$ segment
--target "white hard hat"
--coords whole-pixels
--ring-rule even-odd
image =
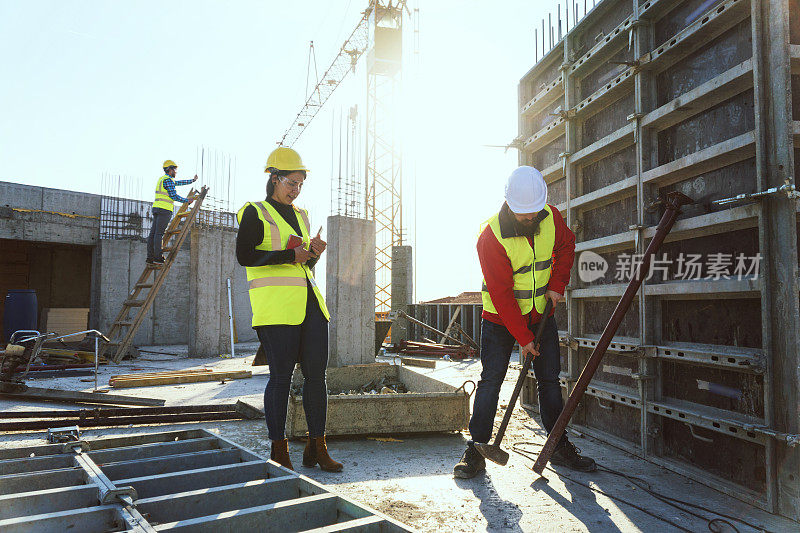
[[[533,167],[529,166],[520,166],[512,172],[508,179],[505,189],[505,198],[508,205],[512,212],[519,214],[524,214],[538,212],[544,209],[547,199],[547,186],[540,171]]]

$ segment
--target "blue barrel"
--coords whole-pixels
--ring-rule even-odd
[[[3,318],[3,337],[7,342],[14,332],[20,330],[37,330],[37,325],[38,305],[36,291],[33,289],[10,289],[5,298],[5,304]]]

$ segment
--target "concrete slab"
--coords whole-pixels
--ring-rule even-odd
[[[466,436],[459,433],[408,437],[402,435],[352,439],[329,439],[331,456],[345,465],[342,473],[328,473],[300,466],[304,442],[289,442],[290,453],[298,472],[331,487],[343,494],[423,531],[648,531],[709,531],[706,521],[682,512],[650,496],[632,482],[606,472],[582,474],[556,468],[557,473],[546,471],[548,482],[537,481],[530,467],[534,461],[511,450],[532,451],[534,456],[545,439],[537,418],[518,407],[512,417],[503,447],[512,454],[508,466],[488,465],[487,472],[471,480],[453,480],[452,468],[465,449]],[[144,347],[141,359],[115,366],[101,367],[102,384],[111,373],[131,372],[138,368],[148,371],[207,366],[216,370],[252,369],[253,378],[222,384],[206,383],[126,389],[125,394],[167,398],[167,405],[231,402],[243,397],[258,400],[268,379],[268,367],[250,367],[257,344],[237,344],[237,352],[247,355],[233,359],[216,358],[188,359],[186,346]],[[769,531],[796,531],[799,524],[765,512],[591,438],[572,435],[572,440],[586,453],[608,468],[636,476],[666,495],[690,501],[744,519]],[[264,455],[270,452],[264,420],[155,426],[158,431],[202,427]],[[457,362],[439,361],[436,369],[417,369],[421,373],[458,387],[466,379],[477,380],[482,365],[471,359]],[[5,434],[0,442],[0,448],[41,443],[43,432]],[[151,432],[154,426],[86,430],[86,436],[130,435]],[[0,400],[0,410],[75,408],[65,405]],[[37,380],[36,385],[89,390],[88,384],[76,378]],[[496,424],[499,424],[517,375],[513,362],[503,387]],[[640,510],[602,494],[612,494],[644,509]],[[744,524],[734,523],[740,532],[756,531]]]

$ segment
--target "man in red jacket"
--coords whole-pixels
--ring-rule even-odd
[[[543,425],[548,432],[552,429],[563,407],[559,378],[560,368],[560,353],[557,327],[554,316],[542,317],[547,300],[552,300],[554,306],[562,301],[574,258],[575,238],[558,210],[547,202],[547,186],[540,172],[531,166],[521,166],[509,176],[505,191],[505,202],[499,212],[488,220],[478,239],[477,248],[484,279],[482,290],[483,309],[481,329],[481,352],[482,374],[477,387],[469,429],[472,438],[461,460],[454,468],[454,477],[470,478],[485,469],[485,461],[472,442],[487,443],[491,437],[499,395],[515,342],[520,346],[520,362],[529,353],[534,356],[533,367],[537,383],[540,412]],[[597,466],[592,459],[581,456],[578,449],[564,436],[551,459],[551,463],[582,471],[593,471]],[[540,320],[546,320],[542,338],[534,345],[534,331]]]

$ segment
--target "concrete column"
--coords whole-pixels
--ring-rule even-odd
[[[326,252],[326,302],[331,315],[329,330],[329,366],[334,367],[375,362],[375,223],[371,221],[336,215],[328,217],[327,225],[328,245]]]
[[[223,308],[221,298],[223,281],[222,276],[222,259],[221,255],[223,231],[194,227],[191,232],[189,299],[189,330],[188,349],[190,357],[205,357],[229,352],[222,341],[223,333],[220,327]]]
[[[413,303],[413,273],[412,246],[393,246],[392,251],[391,292],[391,313],[396,313],[401,310],[408,313],[408,306]],[[409,324],[407,320],[395,320],[392,326],[391,338],[393,343],[409,339]]]

